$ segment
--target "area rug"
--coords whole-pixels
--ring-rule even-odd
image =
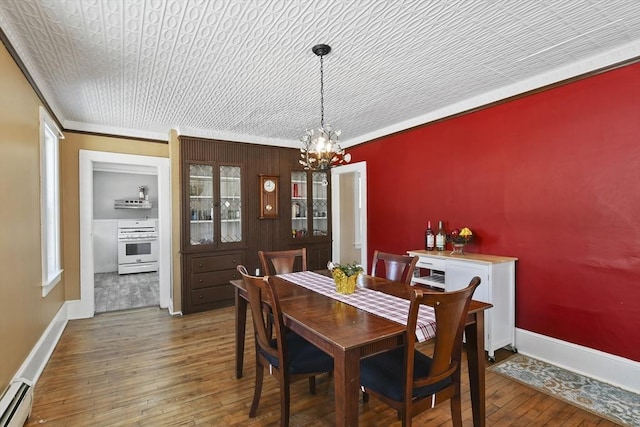
[[[627,426],[640,427],[640,395],[619,388],[567,370],[517,353],[504,361],[487,368],[490,370],[508,377],[521,383],[558,398],[616,423]]]

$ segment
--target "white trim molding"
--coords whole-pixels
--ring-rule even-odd
[[[84,150],[79,150],[79,189],[80,211],[80,300],[72,301],[69,309],[70,319],[88,318],[93,317],[95,311],[94,292],[93,216],[93,172],[96,168],[103,170],[108,167],[114,168],[123,171],[130,165],[133,171],[143,169],[148,173],[152,171],[158,176],[158,207],[159,241],[159,302],[161,308],[167,308],[173,312],[171,246],[171,203],[170,158]]]
[[[361,252],[361,257],[360,264],[363,268],[365,272],[368,271],[368,255],[367,250],[368,246],[367,233],[368,228],[367,221],[367,170],[366,161],[339,166],[331,169],[331,179],[332,185],[331,196],[332,218],[332,259],[339,262],[340,258],[340,248],[341,244],[340,239],[341,234],[339,216],[341,208],[340,203],[340,183],[341,175],[348,174],[358,174],[360,177],[360,194],[361,208],[359,211],[359,217],[361,228],[360,241],[358,247]]]
[[[20,378],[28,380],[31,384],[35,384],[38,380],[53,352],[68,322],[67,303],[64,303],[58,311],[41,336],[15,375],[14,380]]]
[[[531,357],[610,384],[635,393],[640,393],[640,363],[621,357],[532,332],[522,329],[516,328],[516,340],[518,352]]]

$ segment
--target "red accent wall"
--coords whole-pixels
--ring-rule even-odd
[[[370,260],[374,249],[399,253],[424,247],[424,232],[427,221],[444,220],[447,229],[468,226],[477,236],[467,251],[518,257],[516,272],[516,327],[640,362],[640,63],[625,67],[441,122],[427,125],[350,148],[354,162],[366,160],[368,175],[368,243]]]

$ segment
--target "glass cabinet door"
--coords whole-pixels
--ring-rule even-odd
[[[213,202],[214,198],[213,189],[213,166],[200,164],[189,164],[189,201],[190,215],[189,240],[191,245],[210,245],[214,244],[214,215]]]
[[[193,248],[200,247],[204,250],[203,246],[208,245],[214,248],[221,248],[221,244],[230,247],[236,246],[243,241],[242,205],[241,201],[242,195],[241,166],[223,165],[213,162],[208,164],[202,163],[190,163],[188,169],[188,203],[189,211],[184,213],[189,216],[189,222],[186,231],[188,235],[188,246]]]
[[[313,236],[328,236],[328,191],[327,172],[312,172],[312,204],[313,226],[312,230]]]
[[[241,176],[241,168],[237,166],[230,166],[222,165],[219,170],[220,174],[220,243],[238,242],[242,242]]]
[[[308,212],[307,201],[307,173],[302,171],[293,171],[291,181],[291,206],[292,228],[292,238],[299,238],[306,237],[308,224],[307,223]]]
[[[329,221],[328,178],[327,172],[321,172],[293,171],[291,177],[291,202],[292,238],[302,238],[316,236],[329,236]]]

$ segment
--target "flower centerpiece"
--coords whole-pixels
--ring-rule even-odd
[[[329,262],[327,266],[331,272],[335,283],[337,292],[344,294],[350,294],[355,292],[356,284],[358,276],[364,271],[362,267],[354,262],[353,264],[336,264]]]
[[[452,244],[453,248],[452,254],[464,254],[464,246],[468,243],[473,240],[473,233],[469,228],[465,227],[461,229],[453,229],[447,237],[447,240]]]

